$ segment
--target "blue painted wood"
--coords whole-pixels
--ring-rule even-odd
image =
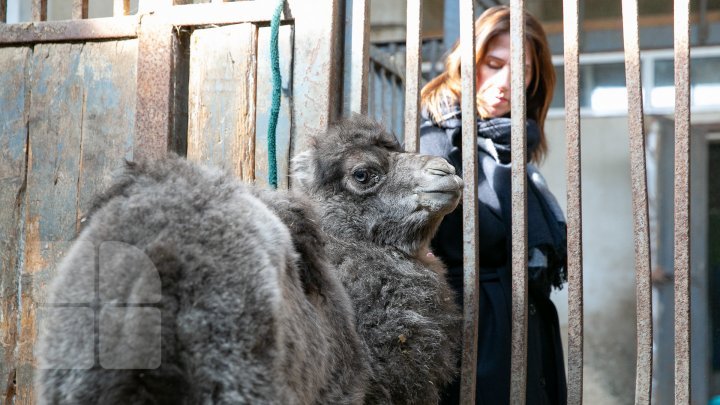
[[[19,279],[17,271],[20,261],[22,235],[20,231],[23,211],[23,185],[25,176],[27,119],[26,108],[28,88],[26,78],[31,48],[21,47],[19,48],[0,48],[0,239],[0,394],[5,393],[16,363],[18,300]]]
[[[17,369],[17,403],[35,403],[32,382],[35,364],[33,349],[46,298],[46,289],[55,273],[56,265],[68,249],[80,226],[80,219],[88,207],[93,195],[107,186],[114,171],[121,166],[124,158],[131,158],[135,110],[135,67],[137,52],[137,40],[78,44],[44,44],[35,46],[29,71],[30,94],[28,118],[29,144],[27,183],[25,201],[24,242],[20,305]]]

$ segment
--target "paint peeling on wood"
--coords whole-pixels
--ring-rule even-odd
[[[25,189],[26,161],[27,119],[26,106],[29,101],[27,95],[28,91],[27,80],[29,61],[31,52],[28,47],[0,49],[0,89],[4,89],[0,94],[0,208],[0,235],[4,235],[0,241],[0,394],[4,396],[6,402],[15,396],[15,377],[16,351],[18,330],[17,323],[18,299],[18,267],[22,260],[20,256],[22,212]]]
[[[26,54],[29,89],[20,92],[31,95],[28,100],[14,107],[7,100],[17,101],[4,92],[0,96],[0,114],[5,130],[0,135],[1,154],[0,177],[9,184],[19,175],[5,176],[14,165],[25,171],[25,139],[29,140],[27,147],[27,173],[19,177],[26,180],[20,187],[25,189],[22,234],[22,261],[19,275],[5,271],[5,247],[0,275],[3,286],[0,303],[3,313],[20,314],[8,318],[0,317],[3,342],[13,346],[16,357],[9,358],[4,350],[1,382],[7,393],[7,375],[14,369],[16,373],[13,403],[34,403],[33,378],[36,365],[33,350],[41,317],[40,310],[45,303],[47,288],[55,272],[56,265],[67,251],[78,230],[78,220],[86,210],[93,195],[108,185],[113,171],[132,155],[135,118],[135,86],[126,85],[135,82],[138,40],[123,41],[80,44],[57,44],[37,45],[33,52],[10,48],[0,49],[1,81],[17,69],[23,72],[23,63],[10,57],[13,53]],[[6,199],[4,192],[10,188],[3,187],[0,198]],[[1,219],[11,211],[3,210],[0,214]],[[21,140],[10,137],[17,132]],[[20,118],[10,117],[14,110]],[[2,221],[0,227],[6,226],[8,221]]]
[[[268,129],[272,99],[272,73],[270,63],[270,27],[261,27],[258,32],[257,104],[256,120],[255,175],[256,184],[268,186]],[[282,84],[281,100],[276,133],[276,149],[278,188],[283,189],[288,189],[289,162],[290,158],[290,138],[291,122],[290,101],[292,77],[292,62],[293,28],[289,26],[280,26],[279,35],[279,58]]]
[[[197,30],[192,34],[190,42],[191,51],[189,88],[188,159],[209,163],[227,169],[245,181],[254,181],[255,157],[255,106],[257,55],[257,27],[253,24],[241,24],[216,28]]]

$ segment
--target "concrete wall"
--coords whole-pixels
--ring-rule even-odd
[[[604,117],[600,118],[585,118],[581,121],[583,230],[585,340],[584,347],[585,368],[584,402],[592,404],[633,404],[635,375],[635,285],[628,129],[626,117]],[[565,142],[563,117],[546,121],[550,152],[540,168],[562,207],[566,208]],[[567,288],[553,293],[553,299],[558,309],[564,340],[567,335]]]

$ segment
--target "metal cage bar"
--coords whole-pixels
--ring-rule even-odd
[[[419,89],[420,83],[421,61],[421,49],[422,45],[421,34],[422,10],[422,0],[407,0],[407,24],[406,47],[406,72],[405,95],[406,104],[405,111],[405,124],[404,126],[405,150],[411,152],[417,152],[419,145],[418,139],[419,127],[418,113],[420,108]]]
[[[36,22],[45,21],[47,20],[47,0],[32,0],[32,21]]]
[[[72,18],[73,20],[88,19],[88,8],[89,0],[73,0]]]
[[[625,52],[625,70],[628,99],[628,114],[630,153],[635,256],[637,323],[637,350],[635,404],[649,404],[651,396],[652,362],[652,296],[650,276],[649,225],[644,126],[642,98],[637,0],[623,0],[622,4],[624,48]]]
[[[0,23],[6,23],[7,21],[7,0],[0,0]]]
[[[477,254],[478,234],[477,224],[478,208],[478,195],[477,184],[478,166],[476,129],[475,76],[475,36],[474,17],[475,7],[474,0],[460,0],[461,83],[462,89],[461,107],[463,112],[462,121],[462,164],[464,184],[463,195],[463,219],[464,303],[463,343],[460,398],[462,404],[474,404],[476,389],[478,329],[479,281],[477,273],[479,262]]]
[[[565,120],[567,171],[567,255],[568,291],[568,405],[581,405],[583,396],[583,306],[583,276],[581,174],[581,153],[579,91],[579,0],[564,0],[563,7],[565,94]]]
[[[352,56],[350,86],[350,110],[357,113],[366,114],[368,107],[368,88],[369,56],[369,15],[370,7],[369,0],[353,0],[352,5]]]
[[[675,94],[675,133],[674,172],[674,257],[675,303],[674,314],[675,344],[675,404],[691,404],[690,373],[690,348],[691,344],[690,301],[690,153],[690,61],[689,38],[689,0],[674,0],[674,72]]]
[[[528,306],[527,293],[528,271],[527,230],[527,184],[526,105],[525,78],[525,27],[524,0],[510,0],[511,96],[511,184],[512,196],[511,200],[512,212],[511,224],[512,236],[512,315],[510,404],[521,405],[526,403],[527,367],[527,324]]]
[[[120,16],[125,16],[129,15],[130,11],[130,0],[113,0],[113,16],[117,17]]]

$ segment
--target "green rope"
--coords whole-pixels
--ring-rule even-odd
[[[270,120],[269,120],[267,140],[268,142],[268,180],[273,189],[277,189],[277,170],[276,147],[276,134],[277,124],[281,101],[281,76],[279,62],[278,37],[279,33],[280,17],[284,4],[284,0],[278,0],[278,4],[273,14],[271,22],[271,29],[270,52],[272,75],[272,98]]]

